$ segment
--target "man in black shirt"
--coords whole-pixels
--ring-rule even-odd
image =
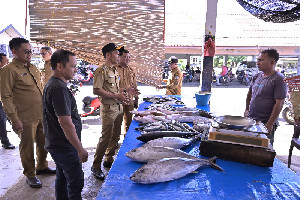
[[[79,116],[75,99],[71,92],[67,86],[67,81],[72,79],[77,70],[76,67],[77,64],[75,54],[69,51],[60,49],[54,53],[51,58],[51,66],[54,71],[52,76],[47,83],[44,89],[43,102],[44,132],[46,136],[45,149],[50,153],[56,164],[57,169],[56,174],[55,194],[57,200],[62,199],[81,199],[81,192],[84,185],[84,177],[82,169],[82,162],[86,162],[88,158],[88,153],[83,147],[80,140],[82,127],[80,116]]]

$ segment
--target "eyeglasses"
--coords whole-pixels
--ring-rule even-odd
[[[24,50],[24,53],[28,55],[33,53],[32,52],[31,50],[30,50]]]
[[[40,55],[44,56],[45,55],[50,52],[46,52],[44,53],[40,53]]]

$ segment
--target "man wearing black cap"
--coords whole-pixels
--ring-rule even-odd
[[[103,166],[110,168],[113,162],[113,157],[117,148],[117,144],[121,133],[121,129],[123,114],[123,110],[122,103],[127,103],[128,99],[124,93],[120,93],[119,79],[119,75],[115,66],[119,63],[119,54],[118,47],[113,43],[109,43],[102,48],[102,52],[105,59],[105,63],[101,66],[97,68],[94,73],[93,94],[98,95],[101,103],[100,109],[100,113],[102,121],[102,135],[97,146],[92,168],[91,167],[92,173],[95,177],[100,179],[104,179],[105,177],[101,169],[101,163],[104,156],[105,155]]]
[[[177,62],[178,64],[178,58],[177,58],[174,56],[172,56],[170,62],[169,60],[171,72],[172,73],[172,77],[169,81],[169,83],[165,86],[157,86],[158,89],[165,88],[166,88],[166,95],[181,95],[181,89],[183,77],[182,73],[178,67]]]

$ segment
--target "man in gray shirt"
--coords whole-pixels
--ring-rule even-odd
[[[252,81],[247,95],[246,104],[246,109],[244,115],[252,118],[257,121],[261,121],[265,126],[269,133],[267,136],[270,140],[270,141],[273,146],[274,138],[274,134],[277,127],[277,119],[282,109],[287,92],[287,87],[285,82],[283,81],[284,77],[278,72],[275,69],[276,64],[279,59],[279,55],[276,49],[266,49],[261,52],[257,60],[257,66],[261,72],[260,72],[254,76]]]

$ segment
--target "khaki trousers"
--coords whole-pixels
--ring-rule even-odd
[[[96,169],[101,169],[101,163],[104,156],[105,154],[105,161],[109,162],[113,162],[114,161],[113,157],[115,154],[115,150],[117,149],[117,145],[121,134],[121,128],[123,117],[123,108],[121,104],[115,104],[111,105],[105,104],[101,104],[100,109],[100,113],[102,121],[102,135],[99,140],[96,150],[95,157],[94,155],[93,167]]]
[[[134,105],[123,105],[123,110],[124,126],[125,132],[126,134],[132,121],[133,115],[134,114],[130,113],[130,111],[134,110]]]
[[[35,169],[40,170],[44,169],[49,166],[47,160],[46,162],[47,154],[48,152],[44,149],[45,141],[45,136],[43,132],[43,125],[42,120],[38,120],[31,122],[23,123],[23,132],[18,134],[20,138],[20,143],[19,147],[21,162],[24,169],[23,173],[26,177],[30,178],[35,176]],[[36,142],[36,156],[37,164],[35,168],[34,149],[34,142]]]

